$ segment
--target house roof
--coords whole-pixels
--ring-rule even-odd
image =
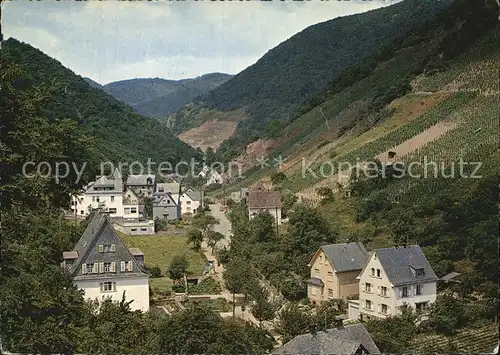
[[[111,176],[97,176],[95,181],[89,183],[86,187],[86,193],[93,193],[100,194],[104,192],[109,193],[118,193],[116,192],[123,193],[123,183],[122,179],[121,174],[118,169],[116,169]],[[98,191],[94,191],[94,187],[112,187],[114,190]]]
[[[176,182],[171,182],[173,183],[158,183],[156,187],[155,194],[160,194],[171,193],[176,194],[180,193],[180,184]]]
[[[201,191],[186,191],[185,193],[191,200],[196,201],[201,201],[202,199],[202,195]]]
[[[249,208],[281,208],[282,205],[281,200],[281,196],[279,191],[250,191],[248,196],[248,200]]]
[[[378,249],[374,251],[384,270],[391,283],[396,286],[418,282],[427,282],[438,281],[438,279],[427,259],[419,246],[415,245],[404,247],[398,247]],[[410,269],[424,269],[424,276],[416,276],[412,270]]]
[[[358,242],[353,242],[349,243],[345,243],[325,245],[321,247],[327,258],[336,272],[344,272],[349,271],[362,270],[366,263],[369,257],[369,254],[362,243]]]
[[[125,245],[114,229],[108,217],[108,214],[98,209],[93,216],[79,240],[72,251],[77,253],[78,257],[73,264],[69,266],[68,271],[73,278],[82,279],[99,279],[109,277],[124,277],[143,275],[150,275],[141,265],[139,265],[129,250]],[[81,267],[82,263],[93,262],[109,262],[132,261],[134,264],[133,271],[121,274],[118,269],[116,274],[91,274],[81,275]],[[103,239],[112,240],[115,245],[115,252],[111,253],[99,253],[99,260],[95,259],[92,254],[95,252],[101,238]]]
[[[66,260],[77,259],[78,257],[78,252],[74,251],[64,251],[63,254],[63,259]]]
[[[462,274],[457,272],[456,272],[452,272],[440,278],[441,281],[450,282],[448,281],[453,281],[457,282],[456,278],[460,276]]]
[[[283,345],[277,352],[277,354],[316,354],[321,355],[326,354],[353,355],[361,347],[370,354],[381,354],[364,325],[360,324],[347,325],[344,327],[331,329],[314,333],[309,333],[300,335],[294,338],[289,342]]]
[[[307,283],[310,284],[318,286],[322,286],[323,284],[322,280],[318,278],[311,278],[307,280]]]
[[[138,248],[129,248],[130,253],[134,256],[144,256],[144,253]]]
[[[153,185],[156,179],[155,175],[151,174],[142,174],[140,175],[130,175],[128,176],[126,184],[129,185]],[[150,182],[147,181],[150,180]]]
[[[153,194],[153,206],[160,207],[176,206],[178,205],[178,201],[174,198],[174,195],[170,193],[165,193],[167,194]]]

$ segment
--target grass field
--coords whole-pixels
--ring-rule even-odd
[[[191,274],[201,274],[205,264],[207,262],[205,257],[201,252],[197,252],[192,249],[190,245],[186,244],[187,237],[182,235],[172,236],[155,235],[151,236],[129,236],[122,233],[118,233],[128,247],[134,247],[142,250],[145,257],[145,264],[149,266],[158,266],[161,270],[163,277],[150,279],[150,285],[153,290],[167,291],[171,291],[172,281],[167,277],[168,273],[167,270],[170,263],[175,255],[184,254],[189,262],[188,272]]]

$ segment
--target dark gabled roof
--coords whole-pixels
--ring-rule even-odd
[[[180,189],[181,187],[179,183],[175,182],[170,182],[172,183],[157,183],[155,193],[160,194],[170,193],[174,194],[178,194],[180,193]]]
[[[461,273],[456,272],[452,272],[440,278],[441,281],[448,282],[452,281],[453,282],[458,282],[460,281],[456,279],[460,276],[461,276]]]
[[[322,280],[318,278],[311,278],[307,280],[307,283],[310,284],[318,286],[322,286],[323,284]]]
[[[155,175],[151,174],[144,174],[140,175],[128,175],[126,185],[137,185],[142,186],[149,185],[153,185],[155,181]]]
[[[349,271],[362,270],[368,260],[369,254],[362,243],[358,242],[352,242],[350,243],[346,243],[325,245],[321,247],[332,266],[336,272],[344,272]]]
[[[281,208],[282,205],[281,200],[281,196],[279,191],[250,191],[248,197],[248,202],[249,208]]]
[[[78,279],[99,279],[109,277],[135,276],[140,275],[149,276],[150,274],[146,271],[142,265],[138,264],[134,257],[114,229],[108,217],[107,213],[97,210],[90,221],[75,247],[73,251],[77,253],[78,257],[69,267],[68,270],[71,276]],[[133,271],[121,274],[117,265],[117,273],[111,274],[89,274],[81,275],[81,264],[88,262],[89,257],[95,259],[89,262],[116,262],[118,266],[121,261],[133,261]],[[99,253],[99,261],[92,257],[95,255],[97,247],[101,238],[111,240],[115,247],[115,252],[109,253]]]
[[[154,200],[153,201],[153,206],[156,207],[163,207],[176,206],[179,204],[174,199],[171,193],[159,194],[154,193],[153,196]],[[166,201],[171,201],[169,202]]]
[[[379,350],[363,324],[352,324],[344,327],[311,333],[303,334],[296,337],[289,342],[283,345],[275,354],[311,354],[324,355],[328,354],[349,355],[353,355],[361,347],[369,354],[380,354]]]
[[[192,200],[195,201],[201,201],[202,199],[202,192],[200,191],[189,191],[189,190],[184,193]]]
[[[374,251],[390,281],[394,286],[398,286],[418,282],[429,282],[438,281],[438,279],[427,259],[419,246],[415,245],[404,247],[398,247],[378,249]],[[413,269],[424,269],[424,276],[416,276],[412,270]]]

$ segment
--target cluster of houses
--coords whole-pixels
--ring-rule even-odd
[[[93,210],[100,209],[107,211],[110,217],[121,231],[131,235],[150,234],[155,234],[154,223],[155,219],[163,219],[168,221],[179,220],[184,216],[196,214],[203,205],[203,192],[194,190],[190,188],[182,190],[179,182],[174,179],[170,182],[164,183],[157,182],[156,176],[151,174],[129,175],[125,182],[119,170],[115,169],[111,176],[97,176],[95,180],[89,183],[82,194],[72,197],[71,206],[72,213],[76,216],[87,217]],[[151,201],[152,211],[148,212],[146,208],[147,201]]]
[[[400,314],[402,305],[406,304],[418,310],[423,310],[436,300],[438,278],[432,268],[420,247],[416,245],[378,249],[368,252],[361,242],[354,242],[321,246],[310,262],[310,277],[307,287],[309,302],[318,303],[332,299],[343,299],[349,302],[349,319],[367,320],[373,318],[383,318]]]

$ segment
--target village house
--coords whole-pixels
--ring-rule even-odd
[[[180,184],[175,182],[176,183],[158,183],[156,186],[156,190],[153,194],[153,219],[177,220],[181,218],[180,197]]]
[[[438,278],[418,245],[411,246],[377,249],[371,254],[366,264],[358,277],[359,281],[359,318],[363,321],[372,317],[383,318],[401,313],[400,307],[406,304],[418,310],[425,309],[436,300],[436,293]],[[350,319],[355,312],[350,313]]]
[[[357,277],[364,266],[368,258],[368,253],[362,243],[358,242],[350,242],[352,243],[333,244],[320,247],[308,265],[310,268],[310,277],[307,288],[309,302],[318,303],[332,299],[342,299],[346,300],[348,296],[357,296],[359,291],[359,285]]]
[[[124,295],[127,301],[133,301],[130,305],[131,309],[145,311],[149,310],[149,274],[144,267],[144,255],[140,250],[127,248],[114,229],[108,217],[108,213],[98,210],[95,214],[72,251],[63,252],[63,261],[61,266],[67,270],[72,278],[75,285],[84,291],[87,299],[102,301],[108,298],[119,303]]]
[[[290,354],[319,355],[333,354],[350,355],[362,355],[381,354],[369,333],[363,324],[359,323],[344,326],[332,329],[299,335],[283,345],[276,353],[282,355]]]
[[[249,219],[253,219],[258,213],[266,211],[270,213],[274,218],[277,225],[280,225],[282,221],[281,214],[282,216],[282,207],[281,196],[279,191],[267,191],[261,188],[257,188],[249,191],[248,196],[248,207]]]
[[[134,191],[130,188],[129,187],[125,193],[124,192],[123,199],[123,211],[124,209],[123,218],[126,219],[139,219],[140,216],[139,199]]]
[[[116,168],[111,176],[97,176],[95,181],[88,184],[85,188],[84,193],[78,196],[72,196],[71,203],[71,209],[77,216],[85,217],[89,215],[91,211],[98,208],[105,209],[109,212],[110,217],[116,217],[120,218],[124,216],[123,201],[123,185],[122,176],[119,170]]]
[[[202,169],[198,175],[198,176],[206,179],[206,181],[205,185],[208,186],[214,184],[221,184],[225,181],[224,180],[220,173],[216,171],[216,170],[205,165]]]
[[[180,197],[181,215],[189,215],[189,214],[193,215],[197,213],[203,205],[203,191],[195,191],[192,189],[188,189],[183,193],[182,193]]]
[[[138,197],[142,198],[147,197],[151,197],[155,190],[156,180],[155,175],[151,174],[144,174],[140,175],[128,175],[126,183],[126,188],[130,188],[136,193]]]

